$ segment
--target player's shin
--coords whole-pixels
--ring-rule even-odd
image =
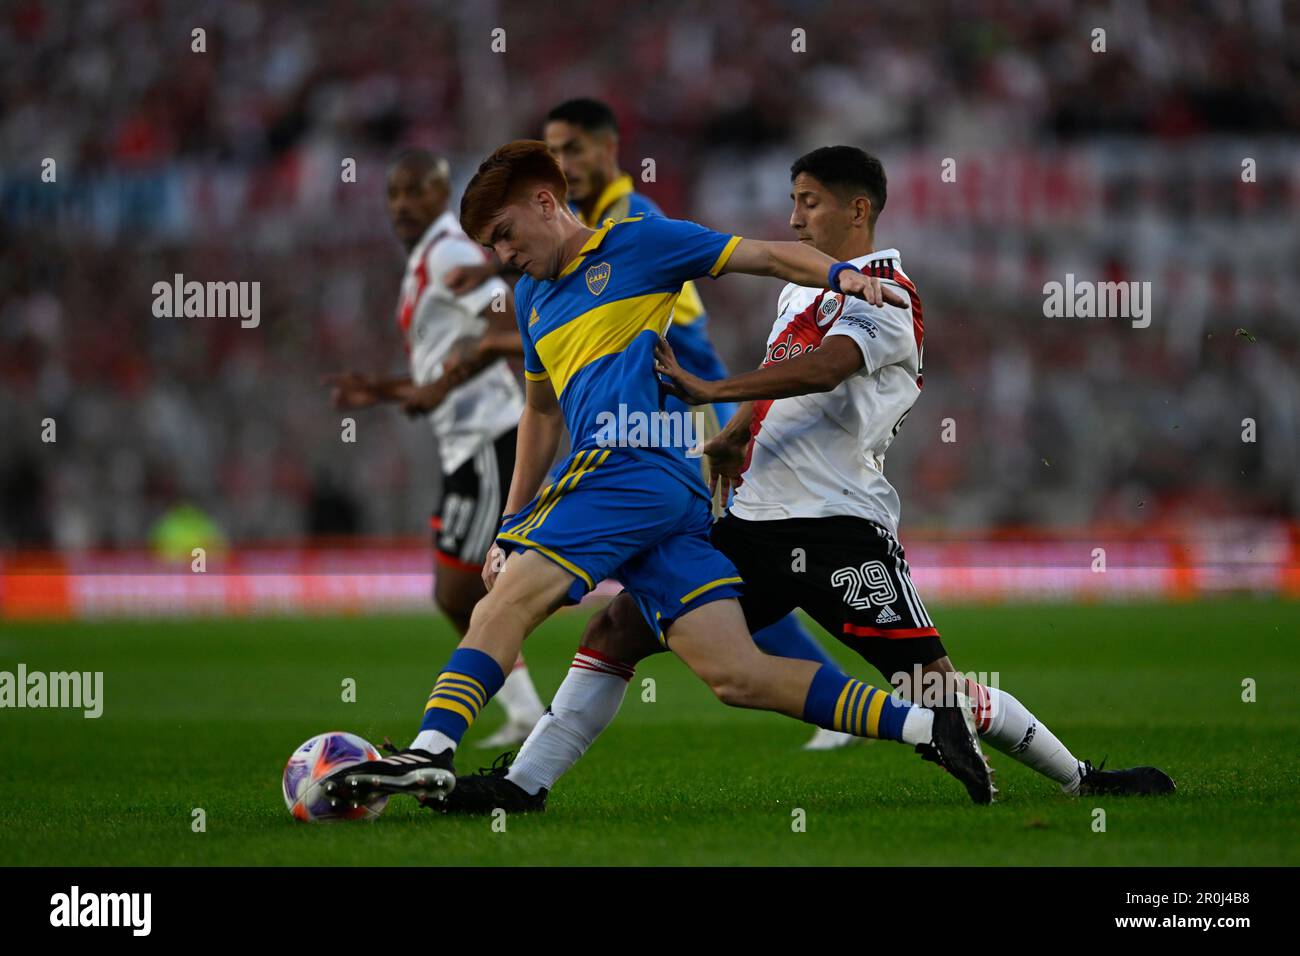
[[[815,673],[808,689],[801,719],[824,728],[866,737],[892,740],[910,745],[923,744],[931,740],[933,725],[933,713],[925,708],[912,705],[880,689],[850,677],[832,666],[824,665]]]
[[[1080,782],[1080,763],[1060,740],[1013,696],[996,688],[968,681],[975,704],[976,726],[981,739],[1025,765],[1057,782],[1067,794],[1077,793]]]
[[[612,722],[623,700],[633,672],[633,667],[588,648],[580,648],[564,680],[558,689],[551,704],[532,731],[511,766],[506,778],[532,796],[543,789],[547,790],[582,757],[602,731]]]

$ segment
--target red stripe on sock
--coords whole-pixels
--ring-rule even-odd
[[[582,669],[622,679],[626,682],[630,682],[631,674],[616,671],[575,661],[571,666],[571,669]]]
[[[972,679],[968,679],[968,686],[975,703],[975,718],[977,729],[981,732],[987,732],[991,725],[991,698],[988,692],[987,688]]]
[[[634,666],[590,648],[583,646],[577,651],[576,661],[578,655],[593,658],[612,667],[630,672],[634,671]]]

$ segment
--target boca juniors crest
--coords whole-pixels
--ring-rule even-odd
[[[585,275],[587,287],[593,295],[599,296],[607,286],[611,272],[611,267],[606,261],[587,268]]]

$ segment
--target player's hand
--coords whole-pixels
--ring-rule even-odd
[[[442,362],[443,370],[442,376],[452,388],[462,384],[475,374],[484,364],[483,359],[482,338],[478,336],[465,336],[453,342]]]
[[[491,262],[478,265],[454,266],[444,274],[443,281],[449,291],[456,295],[464,295],[475,289],[489,279],[497,275],[497,266]]]
[[[711,392],[713,383],[695,376],[681,368],[670,345],[665,338],[661,337],[656,345],[655,352],[655,371],[668,379],[667,390],[691,405],[710,404],[713,400]]]
[[[481,574],[486,590],[491,591],[499,574],[504,567],[506,558],[506,553],[499,545],[493,544],[486,557]]]
[[[895,290],[883,287],[879,279],[851,269],[844,269],[839,274],[839,284],[842,292],[863,299],[872,305],[879,306],[883,303],[906,308],[907,303]]]
[[[403,403],[403,410],[408,415],[413,417],[426,414],[433,411],[441,405],[453,387],[445,375],[434,381],[423,385],[414,387]]]
[[[710,498],[720,493],[719,502],[725,506],[732,492],[742,484],[741,474],[749,442],[747,434],[743,433],[739,441],[723,432],[706,442],[703,448],[703,454],[708,457],[709,473],[709,486]]]
[[[380,398],[376,392],[373,382],[366,376],[352,372],[328,375],[323,378],[323,384],[332,386],[331,400],[335,408],[344,410],[368,407],[379,402]]]

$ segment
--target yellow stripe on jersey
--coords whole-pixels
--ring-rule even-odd
[[[740,236],[733,236],[724,247],[710,270],[709,274],[714,277],[718,276],[730,258],[735,248],[742,239]]]
[[[540,372],[534,372],[525,370],[525,376],[527,380],[539,382],[549,380],[549,374],[544,370]]]
[[[585,367],[603,357],[621,352],[642,332],[649,330],[661,335],[666,329],[680,290],[673,292],[655,293],[618,300],[591,309],[544,335],[535,342],[535,348],[542,363],[550,373],[554,390],[559,397],[571,379]]]
[[[704,312],[704,305],[693,281],[688,281],[683,285],[679,299],[674,309],[673,318],[673,324],[683,326],[692,324],[699,319]]]

